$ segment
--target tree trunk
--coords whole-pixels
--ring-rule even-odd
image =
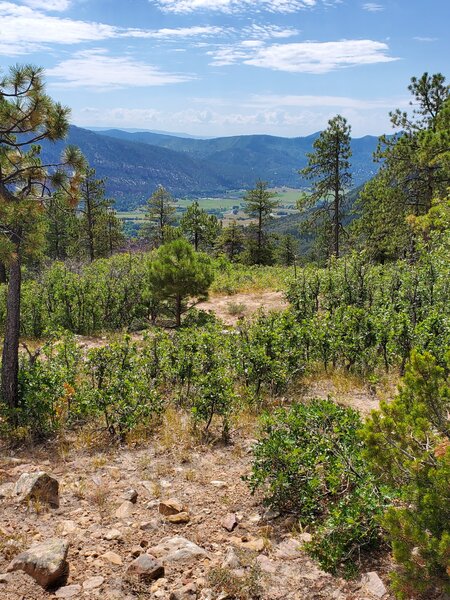
[[[21,280],[21,263],[19,251],[18,251],[10,266],[6,313],[5,330],[2,359],[1,384],[1,391],[3,400],[11,410],[17,409],[19,401],[18,378],[18,360],[20,325],[20,302]],[[16,424],[16,416],[13,415],[12,420],[13,424]]]
[[[337,259],[339,256],[339,236],[340,214],[340,200],[339,196],[340,188],[340,180],[339,157],[340,144],[338,139],[336,139],[335,158],[334,188],[334,221],[333,225],[334,231],[334,253]]]
[[[7,282],[7,275],[6,268],[4,263],[0,261],[0,284],[6,284]]]
[[[87,217],[88,229],[88,245],[90,262],[93,262],[95,257],[94,246],[94,234],[93,230],[94,226],[93,217],[92,202],[90,196],[90,189],[89,182],[87,179],[86,184],[86,196],[85,205]]]
[[[176,327],[179,327],[181,324],[182,304],[182,300],[181,296],[177,296],[176,299],[175,313],[176,321]]]

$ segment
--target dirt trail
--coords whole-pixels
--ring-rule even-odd
[[[282,292],[271,291],[269,292],[241,293],[231,295],[219,296],[214,296],[204,302],[197,305],[197,308],[207,311],[211,311],[228,325],[235,325],[240,316],[249,317],[256,313],[261,308],[267,311],[281,311],[289,306]]]

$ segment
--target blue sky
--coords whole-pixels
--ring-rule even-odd
[[[450,0],[258,0],[0,0],[0,65],[3,70],[10,64],[30,62],[45,67],[49,93],[55,98],[72,107],[72,123],[82,126],[115,127],[153,129],[207,136],[265,133],[290,137],[310,134],[325,127],[328,119],[338,113],[348,117],[354,137],[390,131],[388,111],[396,107],[407,108],[409,100],[407,86],[412,75],[439,72],[449,75],[450,39],[448,32],[450,17]]]

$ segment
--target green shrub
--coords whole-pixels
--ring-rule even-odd
[[[121,340],[103,347],[88,350],[85,368],[85,374],[88,380],[84,387],[83,404],[80,408],[83,415],[87,416],[102,415],[105,426],[112,436],[117,436],[123,440],[127,432],[131,430],[138,425],[145,425],[151,417],[158,415],[162,409],[162,399],[156,386],[157,380],[152,376],[152,372],[136,344],[131,342],[130,338],[126,336]]]
[[[75,381],[81,360],[81,353],[74,336],[68,332],[59,331],[52,334],[48,342],[40,349],[28,355],[22,354],[19,369],[19,392],[20,396],[17,417],[18,426],[26,436],[29,432],[36,439],[40,439],[57,430],[71,420],[74,415],[76,402]]]
[[[308,546],[310,553],[329,571],[350,572],[362,548],[379,542],[379,527],[376,519],[385,500],[383,492],[378,489],[375,479],[367,470],[362,455],[362,443],[357,433],[362,424],[358,413],[352,409],[340,407],[330,400],[315,399],[305,404],[295,404],[288,409],[280,409],[263,418],[263,435],[254,450],[252,473],[248,481],[253,492],[259,487],[263,488],[266,503],[284,512],[291,512],[298,516],[302,524],[310,526],[315,530],[313,540]]]
[[[393,554],[399,566],[394,576],[394,584],[398,597],[405,599],[422,592],[426,598],[434,587],[450,593],[449,565],[450,561],[450,381],[450,353],[447,353],[446,368],[440,366],[432,355],[426,352],[422,354],[413,351],[399,395],[390,404],[382,403],[380,411],[374,412],[366,424],[363,433],[367,448],[366,455],[374,472],[389,485],[397,489],[399,494],[398,501],[387,510],[383,517],[382,522],[393,549]]]

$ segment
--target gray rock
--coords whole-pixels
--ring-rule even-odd
[[[89,578],[83,582],[83,589],[86,591],[90,591],[97,588],[101,586],[104,582],[105,581],[103,576],[94,576]]]
[[[148,549],[148,554],[161,558],[166,563],[188,561],[194,559],[209,558],[207,552],[196,544],[179,535],[171,538],[169,537],[163,538],[158,545]]]
[[[67,541],[59,539],[55,539],[32,545],[28,550],[20,554],[12,561],[8,567],[8,572],[21,570],[35,579],[38,584],[45,588],[66,581],[68,574],[68,564],[66,559],[68,551],[69,545]]]
[[[113,529],[108,530],[103,534],[104,539],[109,540],[107,541],[117,540],[121,540],[122,538],[122,533],[117,529],[113,528]]]
[[[276,548],[275,553],[275,557],[279,559],[289,560],[293,560],[301,557],[302,553],[300,549],[301,543],[297,540],[293,538],[289,538],[280,543]]]
[[[164,576],[164,567],[157,559],[147,554],[142,554],[137,558],[127,567],[127,575],[137,576],[142,579],[151,580],[157,579]]]
[[[221,565],[223,569],[238,569],[241,565],[240,561],[235,551],[231,546],[227,550],[225,557]]]
[[[137,502],[138,495],[137,491],[133,489],[129,489],[122,493],[121,496],[122,499],[130,502],[134,504],[135,503]]]
[[[363,575],[361,579],[361,583],[363,588],[368,592],[377,598],[382,598],[387,592],[386,588],[380,578],[376,572],[368,572]]]
[[[68,599],[73,598],[79,596],[82,589],[80,585],[76,584],[60,587],[55,593],[56,598]]]
[[[169,600],[190,600],[197,597],[197,586],[193,583],[189,583],[181,588],[173,591],[170,595]]]
[[[19,502],[28,502],[32,500],[38,501],[49,505],[54,508],[59,508],[59,481],[44,472],[38,472],[36,473],[23,473],[20,477],[15,486],[15,493],[18,497]]]
[[[133,513],[135,508],[133,503],[129,501],[124,501],[116,511],[115,514],[117,518],[126,518],[131,517]]]

